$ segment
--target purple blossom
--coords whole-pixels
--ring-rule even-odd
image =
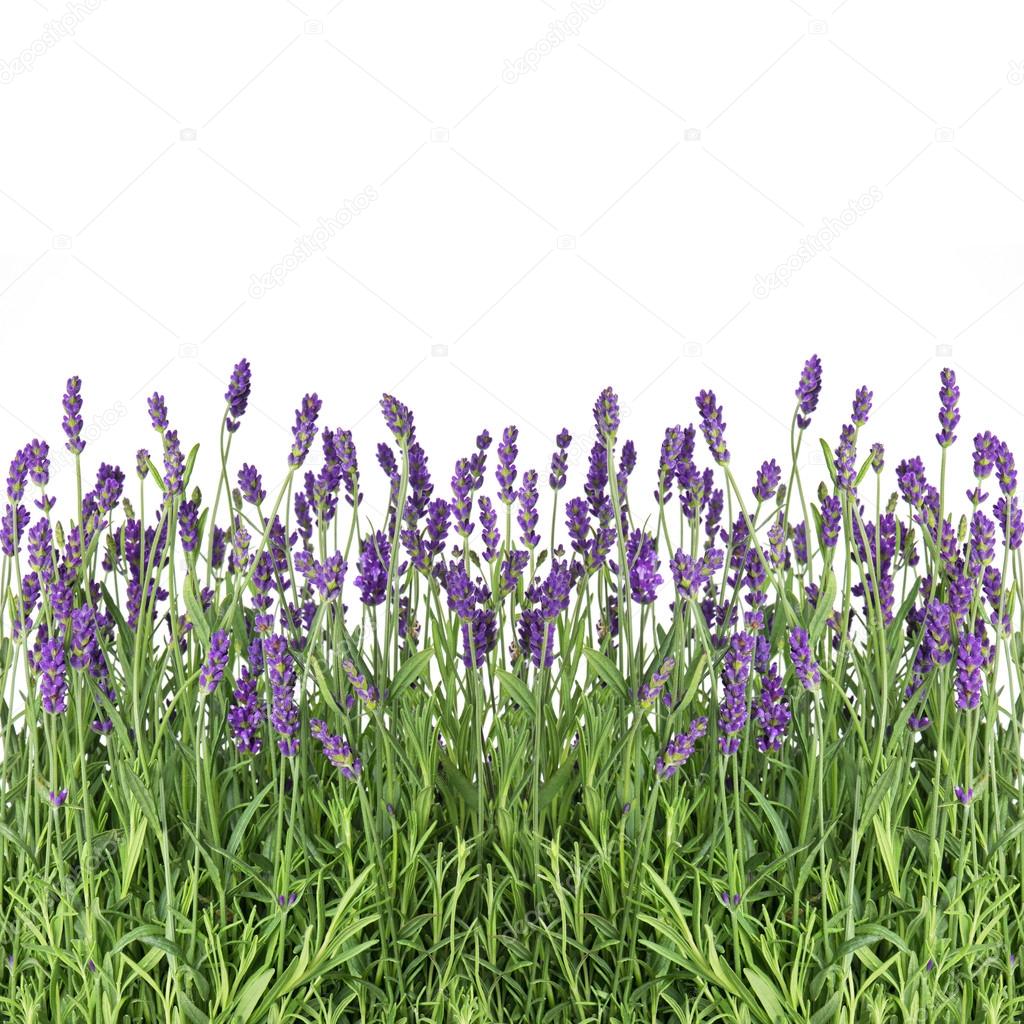
[[[873,392],[869,390],[866,386],[863,386],[856,391],[852,407],[852,422],[855,427],[863,427],[867,422],[872,406]]]
[[[958,785],[954,786],[954,793],[958,801],[965,806],[969,805],[973,799],[974,795],[974,791],[973,787],[964,788]]]
[[[212,634],[207,656],[200,670],[198,680],[200,688],[208,694],[212,694],[223,678],[227,664],[230,646],[230,638],[227,632],[219,629]]]
[[[292,430],[294,440],[288,456],[288,465],[294,469],[300,467],[303,463],[310,450],[318,429],[316,424],[322,404],[316,393],[310,393],[303,397],[300,407],[296,412],[295,425]]]
[[[407,406],[395,397],[385,393],[380,400],[380,405],[386,424],[398,443],[403,446],[411,442],[414,434],[413,414]]]
[[[686,732],[676,734],[668,743],[663,755],[658,757],[655,764],[655,770],[662,779],[668,779],[675,775],[679,770],[692,756],[695,751],[697,741],[706,734],[708,721],[706,717],[699,717],[692,720]]]
[[[948,368],[944,368],[940,375],[941,386],[939,391],[940,407],[938,415],[941,429],[935,436],[941,447],[947,447],[953,444],[957,438],[954,432],[960,420],[958,405],[960,391],[957,385],[954,371]]]
[[[763,734],[757,741],[758,748],[763,754],[769,750],[777,752],[781,749],[784,736],[788,725],[792,717],[781,678],[774,663],[762,674],[760,696],[755,716]]]
[[[235,366],[230,378],[227,392],[224,397],[228,405],[228,411],[225,422],[226,429],[230,433],[237,431],[240,425],[239,421],[246,411],[251,391],[251,371],[249,361],[243,357]]]
[[[496,478],[499,485],[499,496],[503,503],[510,506],[515,496],[514,483],[517,476],[515,461],[518,454],[518,447],[516,443],[518,436],[518,428],[514,426],[509,426],[504,429],[501,441],[498,446],[498,465],[496,471]]]
[[[815,353],[805,362],[795,394],[798,399],[799,409],[796,419],[798,428],[802,430],[809,426],[811,415],[817,407],[821,390],[822,368],[820,359]]]
[[[521,539],[524,546],[531,549],[537,546],[540,542],[540,537],[536,530],[539,516],[536,507],[539,496],[537,485],[538,475],[535,470],[529,470],[523,474],[522,484],[518,493],[519,507],[517,518],[521,531]]]
[[[675,657],[669,656],[664,659],[659,668],[652,673],[650,681],[641,685],[637,695],[640,705],[645,709],[649,710],[660,700],[667,696],[664,688],[671,678],[672,673],[675,667]]]
[[[179,507],[178,514],[178,523],[179,535],[183,550],[187,553],[194,552],[199,542],[199,507],[194,501],[183,501]]]
[[[748,633],[737,633],[732,636],[725,657],[723,670],[724,694],[720,707],[719,726],[720,731],[719,742],[722,752],[727,756],[734,754],[739,750],[741,740],[740,736],[747,722],[746,685],[749,677],[754,646],[754,638]]]
[[[482,531],[481,536],[484,546],[483,557],[488,563],[492,563],[497,557],[500,551],[501,537],[497,524],[498,516],[489,497],[481,495],[478,500],[478,504]]]
[[[701,429],[706,442],[714,460],[720,465],[728,464],[730,457],[725,441],[724,430],[726,425],[722,419],[723,409],[716,404],[717,400],[714,392],[702,390],[696,398],[696,403],[701,419]]]
[[[337,735],[330,734],[327,728],[326,723],[318,719],[310,719],[310,733],[320,741],[325,758],[340,771],[343,777],[351,781],[357,781],[362,770],[362,763],[359,757],[352,750],[347,740]]]
[[[227,718],[237,749],[243,753],[258,754],[262,748],[262,741],[259,735],[259,730],[265,716],[263,704],[258,695],[258,674],[262,666],[262,650],[258,640],[253,644],[259,655],[259,664],[253,664],[252,648],[250,648],[250,665],[245,667],[237,680],[232,694],[233,702],[227,713]]]
[[[557,492],[565,485],[567,472],[568,450],[572,441],[572,437],[567,428],[563,428],[555,439],[556,449],[552,455],[549,482],[551,488]]]
[[[266,667],[271,684],[273,696],[270,713],[270,724],[279,735],[278,746],[282,754],[287,757],[293,756],[298,750],[299,738],[296,734],[299,727],[299,711],[294,698],[294,659],[288,651],[286,638],[279,634],[270,634],[263,640],[263,651]]]
[[[653,536],[637,528],[631,534],[627,543],[627,558],[631,595],[634,601],[643,604],[649,604],[655,600],[657,589],[664,580],[658,572],[660,561],[657,555],[657,547]]]
[[[968,633],[961,637],[957,650],[956,705],[960,710],[972,710],[979,706],[984,685],[984,676],[982,671],[985,661],[981,640],[978,636]]]
[[[351,686],[356,697],[363,702],[368,711],[372,711],[380,704],[380,693],[374,684],[366,682],[365,675],[360,672],[351,658],[345,658],[342,663],[342,668],[348,681]]]
[[[147,400],[147,405],[148,411],[153,428],[159,433],[166,431],[169,425],[168,413],[166,403],[164,397],[155,391]]]
[[[594,406],[594,419],[597,436],[604,439],[609,443],[613,442],[620,425],[620,413],[618,396],[611,387],[607,387],[599,395]]]
[[[378,531],[363,539],[357,565],[359,573],[354,582],[360,591],[362,603],[373,607],[380,604],[385,600],[387,586],[388,568],[390,561],[390,543],[384,532]]]
[[[782,472],[773,458],[772,460],[763,462],[757,476],[756,482],[752,490],[754,497],[760,502],[768,501],[773,497],[780,483]]]
[[[81,436],[84,423],[81,415],[82,403],[81,391],[82,383],[78,376],[72,376],[67,380],[66,389],[62,402],[64,413],[62,425],[67,440],[65,445],[68,451],[78,457],[84,449],[85,443]]]
[[[832,496],[825,496],[821,502],[821,543],[823,548],[834,548],[837,544],[842,511],[841,503],[838,497]]]
[[[792,627],[789,637],[790,653],[796,677],[806,689],[815,689],[821,684],[821,675],[820,670],[811,653],[808,633],[801,627]]]
[[[238,473],[238,487],[243,499],[254,506],[259,506],[266,497],[266,492],[263,488],[261,475],[256,466],[244,463]]]
[[[57,791],[50,790],[48,794],[49,801],[54,808],[60,808],[65,802],[68,796],[68,791],[65,787]]]
[[[39,686],[43,708],[47,713],[56,714],[65,712],[67,708],[67,688],[65,656],[63,643],[58,639],[46,639],[40,645],[38,658]]]

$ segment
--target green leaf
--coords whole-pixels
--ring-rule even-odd
[[[204,646],[209,646],[211,635],[211,629],[204,610],[196,592],[194,578],[191,574],[184,580],[183,591],[183,597],[188,613],[188,617]]]
[[[819,597],[808,630],[809,636],[812,643],[816,641],[824,632],[827,619],[831,616],[837,588],[837,583],[835,575],[831,568],[826,568],[820,586]]]
[[[629,688],[624,678],[618,669],[608,657],[596,649],[588,647],[583,652],[591,669],[605,682],[616,690],[622,699],[628,699]]]
[[[275,972],[273,968],[267,967],[252,977],[246,982],[239,995],[232,1012],[232,1020],[238,1024],[244,1024],[249,1020],[262,997],[272,980]]]
[[[535,714],[535,702],[533,693],[522,679],[505,669],[497,668],[496,674],[501,682],[501,693],[503,698],[509,702],[513,702],[528,710],[531,714]]]
[[[402,663],[392,682],[389,699],[395,698],[424,672],[434,655],[433,647],[427,647]]]

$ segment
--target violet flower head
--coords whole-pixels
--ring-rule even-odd
[[[821,674],[820,670],[811,653],[808,633],[801,626],[791,628],[789,639],[790,653],[796,677],[807,690],[815,689],[821,684]]]
[[[263,704],[258,695],[258,676],[261,666],[252,664],[253,659],[250,654],[250,665],[244,668],[236,683],[233,693],[233,702],[227,713],[227,718],[237,750],[243,753],[258,754],[262,748],[262,741],[259,731],[265,716]],[[257,640],[254,645],[262,661],[262,648]]]
[[[984,685],[984,676],[982,668],[986,661],[980,638],[974,634],[966,633],[960,639],[957,655],[957,673],[955,681],[956,693],[956,707],[965,711],[974,709],[979,706]]]
[[[13,504],[18,502],[24,495],[29,473],[29,460],[28,449],[24,448],[18,451],[11,463],[7,480],[7,494],[9,501]]]
[[[366,682],[365,675],[360,672],[351,658],[347,658],[342,661],[342,668],[355,696],[366,705],[367,710],[372,711],[380,704],[380,693],[374,684]]]
[[[643,530],[637,529],[631,533],[627,543],[627,558],[631,595],[633,600],[641,604],[649,604],[655,600],[657,589],[664,580],[658,572],[660,564],[657,553],[657,548],[654,538]]]
[[[243,358],[235,365],[229,381],[228,389],[224,397],[228,405],[228,411],[225,423],[226,428],[229,433],[237,431],[240,425],[239,421],[246,411],[248,402],[251,392],[251,368],[248,360]]]
[[[752,490],[754,497],[761,502],[770,500],[774,495],[780,483],[782,471],[773,458],[772,460],[763,462],[757,476],[756,482]]]
[[[518,454],[518,447],[516,443],[518,438],[518,428],[513,425],[505,428],[503,432],[502,439],[498,446],[498,465],[495,472],[496,478],[499,485],[499,496],[502,502],[509,506],[515,498],[514,482],[517,476],[515,461]]]
[[[40,646],[38,663],[39,685],[43,708],[47,713],[58,714],[67,711],[67,685],[64,646],[60,639],[45,639]]]
[[[567,428],[563,428],[556,438],[556,449],[552,455],[551,464],[551,470],[549,476],[549,485],[553,490],[558,491],[565,485],[567,473],[568,457],[568,450],[572,441],[572,437]]]
[[[199,543],[199,507],[194,501],[183,501],[179,507],[178,514],[178,523],[179,535],[183,549],[187,554],[195,551]]]
[[[852,407],[852,421],[854,426],[861,427],[867,423],[872,406],[873,394],[866,386],[863,386],[856,391]]]
[[[720,731],[719,742],[723,754],[729,756],[738,752],[741,741],[741,734],[747,723],[746,685],[749,678],[755,643],[753,635],[747,633],[737,633],[732,636],[723,664],[724,694],[720,706],[719,727]]]
[[[298,750],[299,711],[294,698],[294,659],[288,651],[286,638],[279,634],[270,634],[263,639],[263,650],[266,667],[272,688],[272,698],[270,721],[273,728],[279,735],[278,746],[282,754],[287,757],[293,756]]]
[[[212,634],[206,659],[200,669],[198,682],[201,689],[211,695],[216,689],[223,678],[227,665],[230,646],[230,638],[227,632],[223,630],[217,630]]]
[[[973,799],[974,795],[973,787],[964,788],[958,785],[954,786],[954,794],[958,801],[965,806],[969,805]]]
[[[840,499],[834,496],[827,496],[821,500],[821,543],[824,548],[834,548],[838,540],[842,509]]]
[[[34,439],[27,445],[25,450],[29,467],[29,473],[33,483],[43,489],[49,481],[50,462],[49,457],[49,445],[44,441]]]
[[[49,791],[48,796],[49,801],[54,808],[60,808],[65,802],[68,796],[68,791],[65,787],[57,791],[51,790]]]
[[[1009,497],[1001,496],[994,506],[994,512],[999,522],[1007,546],[1012,550],[1019,548],[1024,537],[1024,517],[1016,496]]]
[[[594,419],[597,436],[610,444],[614,442],[615,437],[620,425],[620,413],[618,396],[611,387],[606,387],[599,395],[594,406]]]
[[[713,458],[720,465],[728,464],[730,457],[725,441],[724,430],[726,425],[722,419],[723,408],[717,405],[717,400],[714,392],[701,390],[696,399],[696,403],[701,419],[701,430]]]
[[[997,456],[1002,447],[1000,440],[988,430],[984,434],[978,433],[974,439],[974,449],[973,453],[974,475],[981,480],[990,476],[995,466]]]
[[[521,613],[518,625],[518,640],[520,649],[527,655],[535,666],[548,668],[553,664],[554,654],[555,622],[545,622],[542,612],[537,608],[527,608]]]
[[[802,430],[809,426],[811,416],[817,407],[821,391],[822,369],[820,358],[814,353],[804,364],[795,394],[798,399],[799,409],[796,419],[798,428]]]
[[[355,585],[360,591],[362,603],[373,607],[380,604],[385,600],[387,587],[388,567],[391,555],[390,542],[384,532],[378,531],[374,534],[366,537],[362,541],[358,563],[359,574],[355,579]]]
[[[67,380],[66,389],[62,402],[64,413],[62,425],[67,440],[65,445],[68,451],[77,456],[84,450],[85,442],[81,436],[84,423],[81,415],[82,403],[81,391],[82,383],[78,376],[73,376]]]
[[[1015,493],[1017,481],[1014,456],[1008,445],[1001,443],[996,453],[995,459],[996,465],[996,474],[1000,489],[1004,495],[1011,496]]]
[[[136,469],[137,475],[140,480],[145,480],[149,472],[149,467],[150,453],[147,449],[141,448],[136,452]]]
[[[491,499],[482,494],[478,499],[478,505],[480,513],[480,521],[482,530],[481,537],[484,544],[483,557],[488,563],[492,563],[497,557],[500,551],[501,537],[497,524],[498,518]]]
[[[342,776],[350,781],[357,782],[362,770],[362,763],[359,757],[354,753],[347,740],[337,735],[330,734],[327,728],[326,723],[318,719],[310,719],[310,732],[321,744],[323,753],[326,759],[341,772]]]
[[[536,508],[539,497],[538,486],[538,473],[534,470],[529,470],[524,473],[521,487],[518,494],[519,506],[517,517],[521,532],[521,539],[524,546],[531,549],[536,547],[540,542],[541,538],[536,531],[539,516]]]
[[[309,452],[316,435],[318,429],[316,424],[322,404],[316,393],[311,393],[304,396],[300,407],[296,412],[295,425],[292,430],[294,440],[288,456],[288,465],[294,469],[301,466]]]
[[[940,407],[938,415],[941,429],[935,436],[941,447],[947,447],[953,444],[957,438],[954,432],[959,422],[960,416],[958,405],[960,391],[957,385],[954,371],[948,368],[941,370],[940,376],[941,386],[939,391]]]
[[[155,391],[147,400],[147,407],[151,422],[154,429],[161,434],[168,429],[169,424],[168,413],[166,403],[164,397]]]
[[[168,430],[163,433],[165,474],[164,479],[165,497],[169,499],[182,493],[184,485],[184,475],[185,461],[176,430]]]
[[[657,775],[663,779],[671,778],[686,764],[695,751],[697,741],[706,734],[708,722],[707,717],[698,717],[691,722],[686,732],[677,734],[669,741],[663,754],[658,757],[655,764]]]
[[[472,466],[469,459],[462,458],[456,462],[454,475],[451,480],[453,495],[450,505],[451,512],[455,525],[456,532],[463,537],[467,537],[473,532],[474,526],[471,519],[472,513],[473,478]]]
[[[398,443],[404,446],[412,440],[414,433],[413,415],[410,409],[396,397],[385,393],[380,400],[380,405],[386,424]]]
[[[664,659],[659,668],[652,673],[650,681],[642,684],[638,691],[637,697],[642,708],[649,711],[660,700],[666,698],[665,687],[671,678],[675,665],[675,658],[670,655]]]
[[[755,716],[763,734],[757,740],[758,749],[763,753],[780,751],[785,733],[792,716],[786,696],[781,677],[774,663],[761,676],[761,691],[758,705],[755,711]]]
[[[872,470],[878,475],[883,471],[884,465],[884,448],[883,444],[876,442],[871,445],[870,450]]]
[[[262,478],[256,466],[244,463],[238,473],[238,485],[240,493],[245,501],[255,506],[259,506],[266,497],[266,492],[262,485]]]
[[[466,667],[480,668],[497,643],[497,622],[494,610],[490,608],[477,608],[473,612],[469,620],[462,623],[461,630],[463,645],[462,661]]]

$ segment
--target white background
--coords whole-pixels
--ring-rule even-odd
[[[825,397],[814,424],[834,442],[856,384],[872,385],[877,406],[865,440],[885,439],[890,463],[921,450],[933,461],[938,369],[955,367],[964,393],[958,465],[967,468],[969,436],[986,426],[1018,444],[1022,441],[1020,328],[1024,301],[1024,7],[1016,3],[887,3],[882,0],[782,0],[693,4],[648,0],[386,3],[363,0],[208,2],[5,0],[0,8],[0,441],[5,454],[37,435],[59,446],[59,397],[70,372],[84,376],[91,473],[100,459],[130,465],[140,444],[156,448],[144,410],[147,393],[162,390],[185,443],[205,442],[204,478],[213,478],[215,433],[229,369],[242,354],[254,363],[254,397],[235,451],[259,462],[270,485],[283,471],[293,410],[306,389],[321,393],[326,423],[355,428],[366,473],[382,429],[374,403],[385,388],[414,406],[436,479],[445,481],[481,426],[520,425],[523,464],[544,467],[559,427],[586,434],[594,393],[614,382],[630,412],[624,433],[637,439],[646,496],[664,425],[693,419],[693,394],[712,386],[725,406],[729,443],[743,472],[770,455],[783,459],[796,376],[812,350],[825,359]],[[257,282],[345,204],[366,207],[260,297]],[[808,260],[800,245],[867,193],[878,199]],[[759,297],[756,284],[791,263],[789,283]]]

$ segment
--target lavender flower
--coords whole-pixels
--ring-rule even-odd
[[[501,542],[501,536],[497,526],[497,513],[490,499],[486,496],[479,496],[478,503],[482,532],[481,536],[484,544],[483,558],[491,564],[498,556]]]
[[[528,470],[523,477],[522,485],[518,493],[519,507],[517,517],[521,532],[521,539],[524,546],[531,549],[537,546],[540,542],[540,537],[536,530],[539,516],[536,507],[539,496],[537,487],[538,475],[535,470]]]
[[[664,689],[670,679],[675,666],[675,659],[671,656],[667,656],[658,669],[653,672],[650,681],[641,685],[637,695],[640,704],[645,710],[649,710],[660,700],[667,696]]]
[[[669,742],[663,754],[656,759],[655,770],[662,779],[668,779],[675,775],[679,770],[692,756],[695,751],[697,741],[706,734],[708,721],[706,717],[698,717],[691,722],[686,732],[677,734]]]
[[[516,442],[518,438],[518,428],[514,426],[509,426],[504,429],[502,439],[498,446],[498,466],[496,470],[496,476],[499,486],[499,496],[503,503],[510,506],[515,496],[514,483],[517,476],[515,461],[518,454],[518,448]]]
[[[969,633],[962,636],[958,645],[956,687],[956,706],[961,710],[972,710],[979,706],[984,685],[984,677],[982,670],[985,660],[980,637]]]
[[[657,555],[657,548],[654,538],[638,528],[632,532],[627,543],[627,557],[631,595],[634,601],[643,604],[649,604],[655,600],[657,588],[662,584],[663,578],[658,572],[660,561]]]
[[[387,567],[390,562],[390,543],[384,532],[378,531],[364,539],[361,545],[358,563],[359,574],[355,579],[355,584],[360,591],[362,603],[375,607],[384,601],[386,595],[388,571]]]
[[[316,423],[322,404],[316,393],[304,395],[300,408],[296,412],[296,418],[295,425],[292,430],[294,440],[288,458],[288,465],[293,469],[301,466],[309,452],[317,432]]]
[[[262,748],[262,741],[259,735],[259,729],[265,717],[262,703],[258,695],[258,678],[259,666],[253,665],[252,649],[250,649],[250,665],[244,668],[236,683],[232,696],[233,702],[227,713],[227,720],[233,736],[236,747],[242,753],[258,754]],[[255,646],[262,661],[262,651],[257,640]]]
[[[869,390],[865,385],[857,390],[853,401],[852,412],[852,422],[855,427],[863,427],[867,422],[872,406],[873,392]]]
[[[941,447],[948,447],[955,442],[956,436],[953,432],[961,419],[957,405],[960,397],[960,391],[956,383],[955,372],[948,368],[944,368],[940,373],[941,387],[939,392],[940,408],[938,415],[941,429],[936,438]]]
[[[763,734],[757,741],[758,748],[763,754],[769,750],[777,752],[781,750],[783,738],[792,716],[782,683],[782,679],[774,663],[762,674],[760,696],[755,716]]]
[[[773,497],[780,483],[782,472],[773,458],[772,460],[763,462],[757,475],[757,479],[752,491],[755,498],[760,502],[768,501]]]
[[[321,742],[323,753],[327,760],[340,771],[343,777],[351,781],[357,781],[362,770],[362,763],[359,757],[354,754],[347,740],[339,736],[330,734],[327,728],[326,723],[318,719],[310,719],[310,733]]]
[[[722,418],[723,408],[717,405],[717,400],[713,391],[701,391],[695,400],[701,419],[701,429],[706,442],[714,460],[720,465],[727,465],[731,457],[725,442],[724,431],[726,425]]]
[[[840,500],[833,496],[825,496],[821,502],[821,543],[823,548],[834,548],[838,540],[842,509]]]
[[[65,445],[68,451],[78,457],[84,449],[85,443],[81,436],[84,424],[81,416],[82,402],[81,392],[82,382],[78,376],[72,376],[67,380],[66,389],[62,402],[64,414],[62,425],[67,440]]]
[[[552,455],[549,482],[551,488],[556,491],[560,490],[565,484],[566,480],[568,457],[568,450],[572,441],[572,437],[567,428],[563,428],[556,438],[556,450]]]
[[[41,643],[38,660],[38,669],[40,677],[39,686],[43,708],[47,713],[56,714],[65,712],[67,708],[67,688],[65,656],[63,643],[58,639],[46,639]]]
[[[299,747],[299,738],[296,734],[299,727],[299,711],[294,698],[294,660],[288,651],[286,638],[279,634],[271,634],[263,640],[263,650],[267,671],[272,687],[273,697],[270,714],[271,727],[279,734],[278,746],[282,754],[287,757],[294,756]]]
[[[230,644],[230,638],[225,630],[217,630],[212,635],[208,652],[199,674],[199,687],[208,694],[212,694],[223,678],[227,666]]]
[[[380,694],[376,686],[372,684],[367,684],[365,677],[359,670],[351,658],[347,658],[342,661],[342,668],[351,686],[356,697],[363,702],[368,711],[372,711],[380,704]]]
[[[48,794],[49,801],[54,808],[60,808],[65,802],[68,796],[68,791],[65,787],[57,791],[50,790]]]
[[[147,400],[148,411],[153,428],[160,434],[167,430],[169,423],[167,408],[164,397],[155,391]]]
[[[801,627],[793,627],[790,632],[789,639],[791,657],[796,677],[806,689],[815,689],[821,684],[821,676],[820,669],[814,660],[810,649],[808,633]]]
[[[799,380],[795,394],[798,399],[799,409],[796,419],[798,428],[802,430],[809,426],[811,415],[815,410],[819,400],[821,388],[822,369],[821,362],[818,356],[814,354],[806,361]]]
[[[243,357],[234,367],[225,396],[225,400],[228,404],[228,411],[225,421],[225,426],[229,434],[237,431],[240,425],[239,421],[246,411],[251,391],[251,371],[249,361]]]
[[[178,514],[178,521],[179,535],[183,550],[187,553],[194,552],[199,542],[199,509],[197,503],[192,501],[183,501],[179,507]]]
[[[973,787],[969,787],[965,789],[958,785],[954,787],[954,793],[958,801],[965,806],[969,805],[973,799],[974,795]]]
[[[884,446],[880,443],[875,442],[871,445],[870,449],[872,470],[877,474],[881,474],[884,467]]]
[[[386,424],[398,443],[403,446],[408,444],[414,436],[413,415],[407,406],[392,395],[384,394],[381,399],[380,405]]]
[[[618,397],[611,387],[607,387],[599,395],[594,406],[594,419],[597,436],[604,439],[609,445],[613,444],[615,437],[620,425],[620,414]]]
[[[259,506],[266,497],[266,492],[263,488],[261,475],[255,466],[245,463],[238,472],[238,487],[243,499],[254,506]]]
[[[727,756],[734,754],[740,749],[740,736],[747,722],[746,685],[749,677],[754,646],[754,637],[747,633],[737,633],[732,636],[725,658],[723,671],[724,685],[724,696],[720,708],[719,727],[720,731],[719,742],[722,752]]]

